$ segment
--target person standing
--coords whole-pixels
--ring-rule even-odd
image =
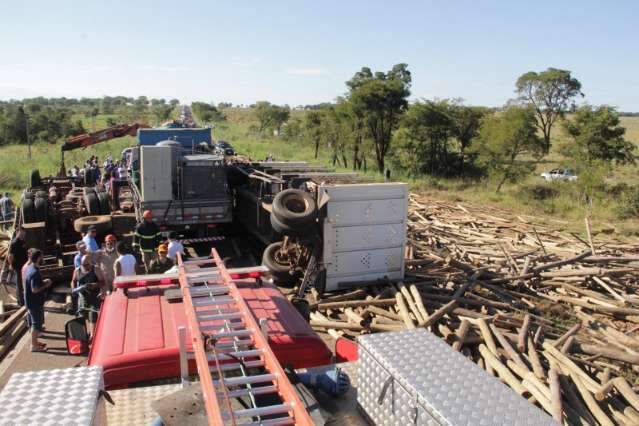
[[[96,239],[97,234],[97,230],[95,225],[89,226],[85,235],[82,240],[85,244],[88,252],[97,252],[99,249]]]
[[[143,221],[139,224],[137,226],[134,233],[133,246],[141,252],[144,264],[147,272],[149,271],[151,261],[155,258],[155,250],[159,243],[160,235],[160,231],[157,225],[152,220],[152,213],[149,209],[143,212]]]
[[[126,245],[123,241],[119,241],[116,249],[119,256],[116,260],[114,266],[114,271],[115,277],[124,276],[131,276],[136,275],[136,268],[137,262],[135,257],[130,253]]]
[[[89,324],[89,335],[93,334],[94,325],[97,320],[99,310],[101,303],[104,285],[104,278],[101,271],[93,265],[90,254],[82,256],[81,266],[75,270],[72,279],[72,286],[78,295],[78,313],[88,320]]]
[[[0,200],[0,216],[1,220],[6,221],[11,221],[14,217],[14,210],[15,210],[13,201],[11,200],[9,192],[5,192]],[[4,224],[4,229],[8,228],[8,224]]]
[[[41,352],[46,351],[46,345],[38,340],[40,335],[43,330],[44,320],[44,307],[46,291],[52,284],[50,279],[43,280],[39,268],[42,261],[42,251],[35,249],[31,253],[31,264],[27,269],[25,278],[24,295],[24,299],[27,310],[27,320],[31,330],[31,352]]]
[[[115,276],[115,262],[118,258],[118,254],[116,250],[116,246],[117,238],[112,234],[110,234],[105,238],[105,242],[103,247],[99,254],[97,264],[103,275],[105,283],[104,290],[105,293],[112,291],[112,287]]]
[[[177,234],[175,231],[171,231],[168,238],[169,242],[168,247],[168,252],[167,257],[175,263],[176,261],[176,256],[179,252],[184,258],[184,248],[181,242],[177,238]]]
[[[157,252],[158,254],[158,258],[153,260],[150,265],[149,272],[151,274],[162,274],[173,267],[174,264],[172,260],[167,256],[168,252],[168,248],[165,244],[161,244],[158,248]]]
[[[21,271],[23,266],[28,261],[28,254],[25,240],[26,236],[26,231],[20,226],[16,229],[15,237],[11,243],[9,249],[7,261],[10,273],[16,274],[16,296],[19,306],[24,306],[24,291]]]

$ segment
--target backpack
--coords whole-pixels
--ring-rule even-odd
[[[65,325],[65,333],[67,352],[71,355],[82,355],[87,353],[89,348],[89,339],[85,319],[83,318],[75,318],[68,321]]]

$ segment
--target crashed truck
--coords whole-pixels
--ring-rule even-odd
[[[38,222],[54,250],[47,250],[48,272],[69,267],[69,242],[77,239],[84,225],[100,222],[99,238],[112,231],[127,239],[143,210],[153,210],[153,218],[164,232],[176,231],[194,256],[179,260],[176,273],[116,278],[113,292],[104,298],[85,367],[14,374],[0,396],[0,421],[14,422],[104,424],[140,424],[138,413],[150,410],[161,424],[205,424],[306,425],[345,421],[357,424],[553,424],[550,418],[424,329],[359,336],[357,343],[340,337],[331,349],[307,322],[304,297],[307,291],[332,292],[351,287],[396,281],[403,279],[408,189],[404,183],[366,183],[353,173],[336,173],[302,162],[255,161],[241,156],[220,155],[195,140],[180,142],[178,134],[153,144],[140,143],[130,149],[130,169],[127,178],[115,180],[106,194],[73,178],[47,178],[27,191],[38,199],[49,193],[49,206],[58,219]],[[60,392],[75,396],[71,405],[60,398]],[[295,293],[285,297],[280,288],[292,287]],[[105,404],[107,390],[117,405]]]

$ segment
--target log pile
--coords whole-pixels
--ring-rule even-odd
[[[443,338],[454,348],[564,424],[639,424],[639,308],[639,243],[614,240],[601,233],[596,235],[587,219],[584,223],[584,237],[548,226],[536,225],[535,218],[509,215],[505,212],[431,201],[414,194],[410,198],[405,280],[400,283],[382,283],[341,293],[319,295],[313,291],[309,294],[312,327],[335,337],[353,337],[365,333],[424,327]]]
[[[25,322],[26,311],[26,307],[19,307],[13,304],[7,304],[0,301],[0,361],[4,358],[11,348],[23,334],[26,330],[26,320]]]

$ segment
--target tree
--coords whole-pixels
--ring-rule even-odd
[[[152,113],[156,118],[158,123],[163,123],[170,119],[172,113],[174,109],[174,107],[170,105],[157,103],[154,107],[151,108]]]
[[[193,102],[191,105],[192,110],[196,117],[201,121],[205,123],[212,123],[222,121],[226,118],[214,105],[203,102]]]
[[[532,171],[533,165],[519,161],[522,155],[528,155],[538,156],[543,152],[544,142],[537,134],[535,112],[531,107],[525,107],[511,106],[502,112],[489,116],[483,121],[477,141],[472,148],[479,156],[479,161],[488,171],[491,176],[499,179],[496,191],[498,194],[506,181],[514,181]]]
[[[266,101],[260,101],[255,104],[255,116],[259,123],[258,126],[258,131],[260,134],[269,129],[276,130],[278,135],[279,135],[282,125],[287,122],[290,116],[290,109],[287,107],[274,105]]]
[[[179,105],[179,100],[174,98],[170,100],[169,103],[171,106],[175,107]]]
[[[594,107],[589,105],[585,105],[576,110],[572,118],[564,123],[563,130],[571,138],[570,142],[563,145],[561,151],[563,155],[576,161],[591,166],[596,161],[607,163],[615,162],[619,164],[634,163],[634,152],[636,148],[632,143],[624,139],[625,128],[621,126],[618,112],[613,107],[605,106]]]
[[[571,76],[571,71],[552,68],[538,73],[533,71],[526,73],[519,77],[516,83],[516,90],[520,100],[530,104],[534,109],[536,116],[536,125],[543,134],[544,144],[544,154],[548,154],[551,146],[551,129],[558,118],[562,117],[572,104],[575,97],[583,95],[580,81]]]
[[[449,106],[450,126],[450,133],[459,143],[459,174],[463,175],[465,171],[465,152],[470,146],[472,140],[478,136],[482,118],[489,112],[488,108],[483,107],[467,106],[463,105],[460,100],[452,100]]]
[[[350,90],[348,97],[353,107],[354,113],[362,117],[363,122],[373,141],[377,166],[380,173],[384,173],[385,165],[385,158],[390,148],[393,131],[397,129],[401,117],[408,105],[407,99],[410,94],[411,76],[406,64],[396,64],[388,73],[378,72],[373,74],[369,68],[364,67],[358,72],[346,83]]]
[[[451,133],[451,118],[449,112],[449,104],[447,100],[423,100],[411,105],[401,122],[401,142],[396,152],[396,156],[401,166],[407,168],[414,176],[420,172],[426,172],[435,175],[447,174],[451,161],[448,143]],[[403,150],[408,153],[399,153]]]
[[[322,134],[321,133],[322,128],[321,127],[322,123],[321,119],[322,115],[318,110],[311,110],[305,114],[304,119],[304,131],[305,137],[313,143],[314,147],[314,158],[317,159],[319,154],[319,150],[321,139]]]

